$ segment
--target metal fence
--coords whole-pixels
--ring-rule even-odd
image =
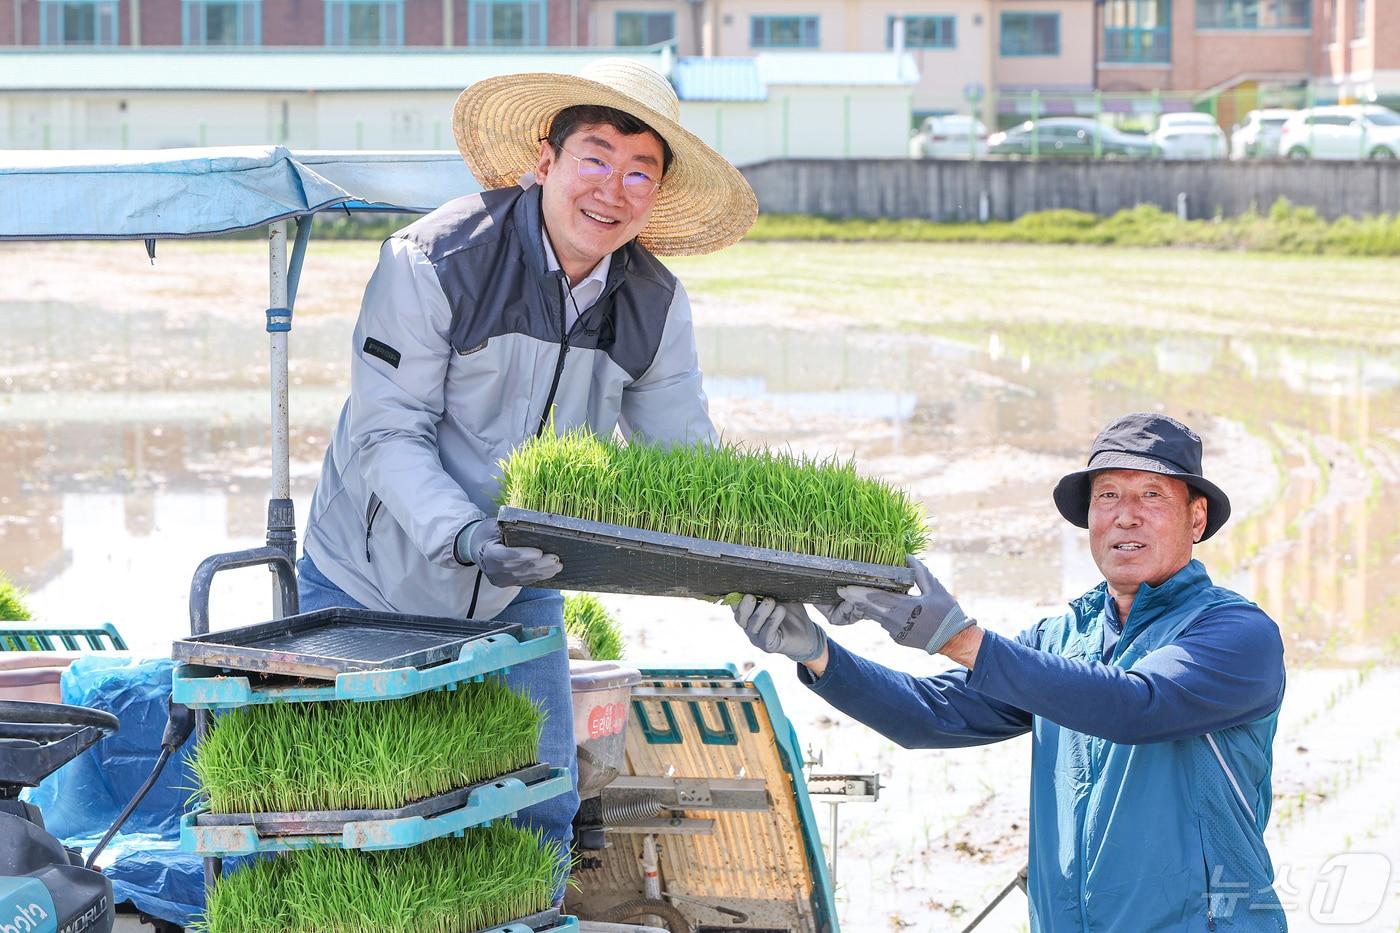
[[[1145,202],[1195,218],[1241,215],[1253,209],[1264,212],[1281,197],[1297,205],[1314,207],[1324,218],[1400,213],[1400,161],[1205,161],[1193,162],[1072,160],[1050,161],[1008,160],[956,161],[892,160],[783,160],[758,163],[742,169],[758,196],[761,211],[843,217],[929,218],[939,220],[1011,220],[1030,212],[1064,207],[1107,216]]]

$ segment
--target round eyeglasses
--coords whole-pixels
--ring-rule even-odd
[[[660,181],[641,171],[633,170],[624,172],[616,169],[604,160],[589,156],[580,157],[561,147],[561,150],[575,160],[578,176],[588,183],[599,186],[604,185],[614,174],[621,175],[623,192],[633,199],[643,199],[651,196],[659,187]]]

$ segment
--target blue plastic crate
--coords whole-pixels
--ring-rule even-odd
[[[255,820],[251,825],[198,826],[199,817],[207,811],[207,807],[200,807],[184,815],[181,821],[181,849],[209,857],[229,857],[259,853],[303,850],[319,846],[363,850],[381,850],[405,848],[514,815],[525,808],[568,792],[573,784],[567,769],[552,768],[547,778],[528,785],[515,776],[504,776],[473,788],[463,805],[431,817],[413,816],[388,819],[361,819],[345,821],[339,834],[275,835],[262,833]]]
[[[323,702],[335,700],[373,701],[398,699],[432,690],[483,679],[486,675],[506,671],[513,666],[562,649],[566,643],[561,627],[526,629],[523,641],[504,634],[487,636],[465,644],[457,660],[422,669],[410,667],[379,671],[347,672],[337,676],[333,684],[265,686],[254,682],[249,676],[195,665],[180,665],[173,673],[172,699],[189,707],[203,709],[222,709],[281,702]]]

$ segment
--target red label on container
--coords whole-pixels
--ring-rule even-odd
[[[627,706],[621,702],[614,704],[603,704],[593,707],[588,713],[588,735],[590,739],[598,739],[606,736],[618,734],[624,730],[627,714]]]

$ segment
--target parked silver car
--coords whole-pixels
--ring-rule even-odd
[[[987,128],[982,122],[964,114],[950,114],[942,116],[931,116],[924,120],[919,132],[910,139],[910,155],[914,158],[955,159],[981,158],[987,154]]]
[[[1186,112],[1162,114],[1159,120],[1158,125],[1151,138],[1156,145],[1160,156],[1165,159],[1220,159],[1226,156],[1227,145],[1225,137],[1214,117],[1208,113]]]
[[[1279,140],[1283,124],[1297,112],[1291,109],[1272,108],[1249,111],[1242,122],[1232,129],[1230,140],[1230,159],[1273,157],[1279,156]]]

